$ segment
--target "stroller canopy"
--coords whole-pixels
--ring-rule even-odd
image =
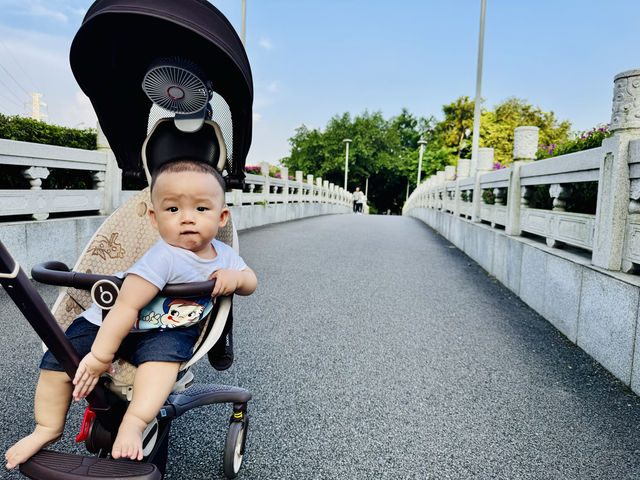
[[[220,124],[226,139],[233,139],[227,146],[227,169],[231,185],[239,185],[243,181],[245,160],[251,143],[253,87],[252,76],[246,52],[234,28],[219,10],[205,0],[97,0],[89,9],[72,43],[70,54],[71,68],[79,85],[91,101],[103,131],[116,157],[118,164],[126,175],[142,173],[141,149],[147,134],[152,104],[140,86],[150,64],[159,57],[178,57],[190,60],[198,65],[212,83],[212,89],[225,103],[226,119],[217,118],[214,104],[214,119]]]

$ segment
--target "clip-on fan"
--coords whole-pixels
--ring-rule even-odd
[[[170,58],[159,58],[151,64],[143,79],[142,88],[145,93],[153,103],[164,109],[175,113],[174,122],[175,126],[184,133],[191,133],[200,130],[205,120],[211,119],[211,111],[209,107],[209,102],[212,96],[211,83],[207,80],[203,71],[194,63],[188,60],[176,57]]]

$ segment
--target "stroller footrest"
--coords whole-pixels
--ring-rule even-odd
[[[107,479],[136,480],[160,480],[162,477],[161,473],[155,465],[127,460],[116,460],[56,452],[48,450],[41,450],[24,463],[19,466],[20,473],[32,479],[41,480],[103,480]]]
[[[251,398],[251,394],[243,388],[223,385],[211,384],[196,384],[181,392],[170,395],[164,408],[165,415],[169,415],[172,408],[174,411],[172,416],[176,417],[193,408],[204,405],[223,403],[247,403]]]

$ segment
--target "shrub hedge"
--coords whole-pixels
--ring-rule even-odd
[[[97,132],[93,129],[77,129],[47,124],[47,123],[29,118],[17,116],[7,116],[0,114],[0,138],[14,140],[92,150],[97,149]]]
[[[76,129],[52,125],[29,118],[17,116],[7,116],[0,114],[0,138],[6,139],[92,150],[97,149],[97,132],[93,129]],[[92,188],[91,172],[68,169],[51,169],[48,178],[43,181],[42,188],[49,189],[81,189]],[[6,165],[0,171],[0,189],[30,189],[29,181],[21,174],[23,167]]]

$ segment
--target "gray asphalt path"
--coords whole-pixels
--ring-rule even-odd
[[[228,372],[216,373],[203,361],[196,366],[197,381],[241,385],[255,395],[250,404],[251,426],[241,479],[635,479],[640,475],[640,399],[441,236],[414,219],[401,217],[344,215],[313,218],[241,232],[241,253],[261,281],[255,295],[235,298],[236,363]],[[1,292],[0,354],[5,361],[0,373],[1,450],[32,429],[31,403],[39,356],[38,342],[5,295]],[[222,479],[221,454],[230,408],[217,406],[189,412],[175,422],[166,479]],[[57,448],[70,451],[83,407],[73,407],[68,429]],[[41,287],[46,299],[52,303],[55,291]],[[5,471],[1,478],[19,478]]]

